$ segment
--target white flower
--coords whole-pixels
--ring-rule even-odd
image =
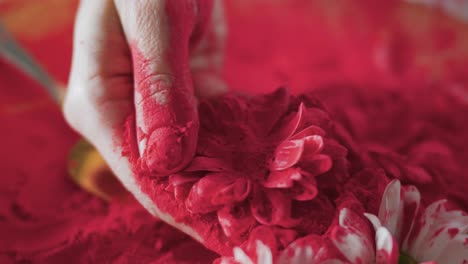
[[[273,264],[273,258],[272,253],[269,247],[262,243],[262,242],[258,240],[256,242],[256,246],[257,260],[256,262],[251,259],[241,248],[237,247],[235,247],[233,251],[234,255],[234,260],[239,263],[242,264]]]
[[[347,263],[355,264],[364,263],[374,263],[375,258],[375,254],[373,246],[373,241],[371,231],[368,224],[365,219],[351,210],[346,208],[340,209],[338,224],[332,231],[331,240],[336,247],[343,255],[347,259]]]
[[[387,187],[383,195],[378,215],[365,214],[374,226],[376,239],[376,263],[383,263],[420,263],[429,262],[443,264],[447,263],[454,264],[468,264],[468,216],[464,211],[448,209],[448,204],[446,200],[440,200],[430,204],[425,210],[421,206],[421,199],[419,191],[413,186],[402,186],[398,180],[393,180]]]
[[[316,235],[310,235],[299,239],[292,243],[275,257],[272,253],[271,249],[259,240],[256,241],[256,252],[257,260],[253,259],[239,247],[234,248],[234,258],[223,258],[221,264],[290,264],[347,264],[374,263],[375,257],[371,228],[365,217],[347,208],[343,208],[339,212],[337,223],[331,227],[331,231],[329,239]]]
[[[340,260],[327,257],[327,250],[324,248],[320,248],[315,254],[313,248],[309,245],[295,242],[288,246],[285,250],[280,253],[276,259],[276,262],[273,261],[273,256],[270,248],[257,239],[256,244],[256,250],[257,260],[255,261],[250,258],[242,249],[238,247],[234,248],[234,259],[222,259],[221,264],[235,263],[242,264],[286,264],[345,264],[346,262]]]

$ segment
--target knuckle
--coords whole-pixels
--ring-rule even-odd
[[[101,81],[95,81],[88,79],[89,80],[84,80],[69,86],[66,93],[62,107],[62,112],[67,123],[80,134],[85,135],[90,123],[93,122],[94,114],[92,113],[96,113],[96,106],[99,105],[99,101],[103,100],[102,91],[99,85],[95,85]]]
[[[81,105],[79,97],[75,96],[74,93],[73,88],[69,87],[64,99],[63,105],[62,106],[62,110],[65,120],[70,126],[72,128],[78,132],[82,132],[82,123],[78,113],[80,112],[80,108],[79,106]]]
[[[174,87],[174,79],[173,75],[164,73],[159,73],[157,74],[152,74],[148,76],[143,79],[137,84],[135,96],[135,101],[137,105],[141,105],[143,103],[148,100],[156,100],[156,102],[163,105],[167,102],[169,94],[171,93]]]

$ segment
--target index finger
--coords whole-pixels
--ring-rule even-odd
[[[189,64],[189,46],[190,38],[196,22],[196,1],[179,0],[173,1],[125,1],[121,0],[115,2],[132,55],[134,75],[134,97],[137,135],[140,157],[147,169],[158,175],[166,175],[172,172],[179,170],[189,162],[194,155],[197,141],[199,124],[195,97],[194,96]]]

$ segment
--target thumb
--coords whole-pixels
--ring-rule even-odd
[[[165,175],[178,170],[189,163],[195,152],[199,125],[196,102],[193,91],[189,65],[189,45],[191,34],[195,25],[196,13],[195,1],[178,0],[164,1],[127,1],[123,0],[115,2],[132,55],[134,75],[134,97],[137,135],[140,157],[143,163],[149,170],[158,175]]]

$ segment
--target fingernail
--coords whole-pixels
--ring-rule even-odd
[[[149,137],[147,143],[144,156],[145,162],[149,170],[160,175],[166,175],[179,169],[182,165],[184,159],[182,151],[183,137],[175,128],[160,128],[154,130]]]

